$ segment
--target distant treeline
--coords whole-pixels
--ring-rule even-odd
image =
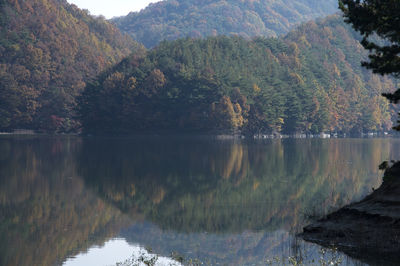
[[[84,130],[89,133],[122,133],[156,131],[217,132],[235,132],[240,130],[243,134],[268,133],[286,133],[350,132],[381,131],[391,129],[393,112],[388,102],[379,95],[394,88],[393,80],[374,75],[360,67],[360,61],[366,57],[366,53],[359,43],[359,36],[343,22],[338,14],[317,22],[311,22],[303,25],[283,38],[256,38],[248,41],[240,37],[212,37],[205,39],[182,39],[170,42],[163,42],[145,54],[133,54],[102,74],[98,79],[87,86],[79,100],[79,111]]]
[[[163,40],[174,40],[188,36],[196,38],[221,35],[238,35],[247,38],[258,36],[275,37],[286,33],[299,23],[333,14],[338,11],[338,0],[258,0],[254,1],[232,0],[165,0],[153,4],[139,12],[132,12],[126,16],[112,19],[121,31],[129,34],[136,40],[142,43],[147,47],[153,47]]]

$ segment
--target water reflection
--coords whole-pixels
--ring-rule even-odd
[[[317,247],[295,240],[290,233],[295,232],[303,226],[309,216],[320,215],[362,197],[381,182],[377,165],[384,160],[399,158],[400,141],[384,139],[300,140],[276,140],[264,142],[215,141],[200,139],[86,139],[69,137],[59,138],[36,137],[28,138],[1,137],[0,145],[0,265],[55,265],[95,245],[100,245],[113,238],[120,237],[135,245],[150,246],[157,254],[168,256],[172,251],[178,252],[187,258],[197,258],[215,263],[262,264],[269,258],[297,254],[297,250],[309,250],[310,256],[319,256]]]
[[[107,239],[118,233],[122,223],[121,212],[86,189],[83,180],[77,175],[76,162],[76,153],[81,144],[79,139],[38,139],[12,138],[14,139],[0,139],[0,265],[53,265],[61,262],[65,257],[87,248],[96,243],[101,244]]]
[[[154,261],[156,266],[162,265],[175,266],[179,266],[181,264],[172,259],[158,256],[150,253],[145,249],[137,245],[129,244],[125,239],[114,239],[105,243],[104,246],[95,246],[91,248],[85,253],[78,254],[77,256],[69,259],[63,263],[63,266],[71,266],[94,265],[98,266],[105,265],[115,265],[117,261],[121,266],[146,265],[143,261],[149,262]]]
[[[100,144],[95,141],[86,142],[79,162],[87,185],[92,188],[102,197],[133,217],[142,216],[164,229],[169,229],[181,232],[241,232],[245,230],[269,230],[284,229],[289,230],[301,224],[304,215],[321,215],[331,208],[343,205],[350,201],[358,199],[380,183],[377,164],[390,156],[390,146],[388,141],[380,140],[295,140],[275,141],[264,143],[244,143],[197,141],[143,141],[139,143],[135,141],[130,143],[115,141]],[[88,164],[96,165],[96,168],[87,169]]]

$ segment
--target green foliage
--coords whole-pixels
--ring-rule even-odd
[[[0,10],[0,130],[9,130],[17,128],[26,128],[50,131],[61,131],[65,132],[77,130],[80,126],[75,116],[76,97],[83,89],[87,80],[95,77],[99,72],[117,62],[122,58],[141,46],[134,42],[128,37],[121,34],[114,26],[100,18],[95,18],[63,0],[32,0],[28,1],[16,0],[1,1]]]
[[[336,0],[317,1],[313,0],[264,0],[250,1],[230,0],[226,1],[220,0],[216,1],[206,0],[169,0],[153,4],[140,12],[134,12],[125,17],[117,18],[113,20],[120,29],[142,43],[147,47],[153,47],[163,40],[173,40],[186,37],[203,37],[221,35],[238,35],[247,38],[257,36],[277,36],[288,32],[293,26],[305,21],[335,13],[338,9]]]
[[[105,72],[94,82],[88,86],[81,97],[80,114],[86,131],[92,133],[120,133],[156,131],[217,132],[235,132],[239,130],[247,134],[268,133],[317,133],[326,131],[339,132],[357,132],[390,130],[391,124],[390,106],[379,98],[380,93],[394,84],[390,79],[377,76],[362,70],[358,62],[367,56],[358,43],[359,36],[342,22],[340,16],[333,16],[317,22],[311,22],[303,25],[283,38],[256,38],[250,41],[240,37],[212,37],[205,39],[182,39],[171,42],[163,42],[142,56],[132,55]]]
[[[389,1],[367,0],[363,1],[357,0],[341,0],[339,3],[341,8],[344,13],[345,21],[350,24],[358,31],[362,34],[363,38],[361,44],[372,53],[369,56],[370,62],[363,62],[363,66],[373,70],[374,73],[378,73],[383,75],[390,74],[400,78],[400,28],[399,20],[400,6],[398,1]],[[400,99],[400,91],[399,89],[393,93],[383,93],[384,96],[394,103],[397,103]],[[396,126],[395,129],[400,131],[400,126]],[[382,38],[378,41],[376,36]]]
[[[398,21],[398,15],[400,11],[400,5],[395,1],[388,1],[368,0],[360,2],[360,0],[340,0],[340,7],[344,13],[346,23],[351,23],[353,27],[362,34],[363,38],[361,44],[373,53],[368,57],[372,60],[369,62],[363,62],[365,66],[371,69],[376,73],[383,74],[391,74],[400,75],[400,29]],[[383,44],[371,39],[370,37],[376,35],[386,40]]]

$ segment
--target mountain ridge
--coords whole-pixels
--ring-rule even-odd
[[[203,37],[221,35],[238,35],[247,38],[258,36],[272,37],[287,33],[293,26],[306,21],[338,12],[336,0],[317,1],[313,0],[255,0],[251,1],[235,0],[204,0],[200,1],[188,0],[167,0],[151,4],[145,9],[138,12],[132,12],[125,16],[112,19],[120,30],[129,34],[136,40],[142,43],[147,47],[153,47],[163,40],[173,40],[185,37]]]
[[[125,57],[135,50],[140,50],[142,46],[123,34],[111,24],[103,19],[90,16],[87,11],[82,10],[64,0],[2,0],[0,6],[0,130],[5,131],[17,128],[26,128],[47,131],[76,131],[80,126],[79,122],[75,116],[74,111],[76,104],[75,98],[83,89],[87,81],[93,78],[103,70]]]

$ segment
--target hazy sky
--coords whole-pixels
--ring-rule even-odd
[[[82,9],[88,9],[92,15],[103,15],[107,18],[111,18],[115,16],[122,16],[127,14],[132,11],[138,11],[146,7],[150,3],[158,2],[161,0],[67,0],[68,2],[76,5]]]

